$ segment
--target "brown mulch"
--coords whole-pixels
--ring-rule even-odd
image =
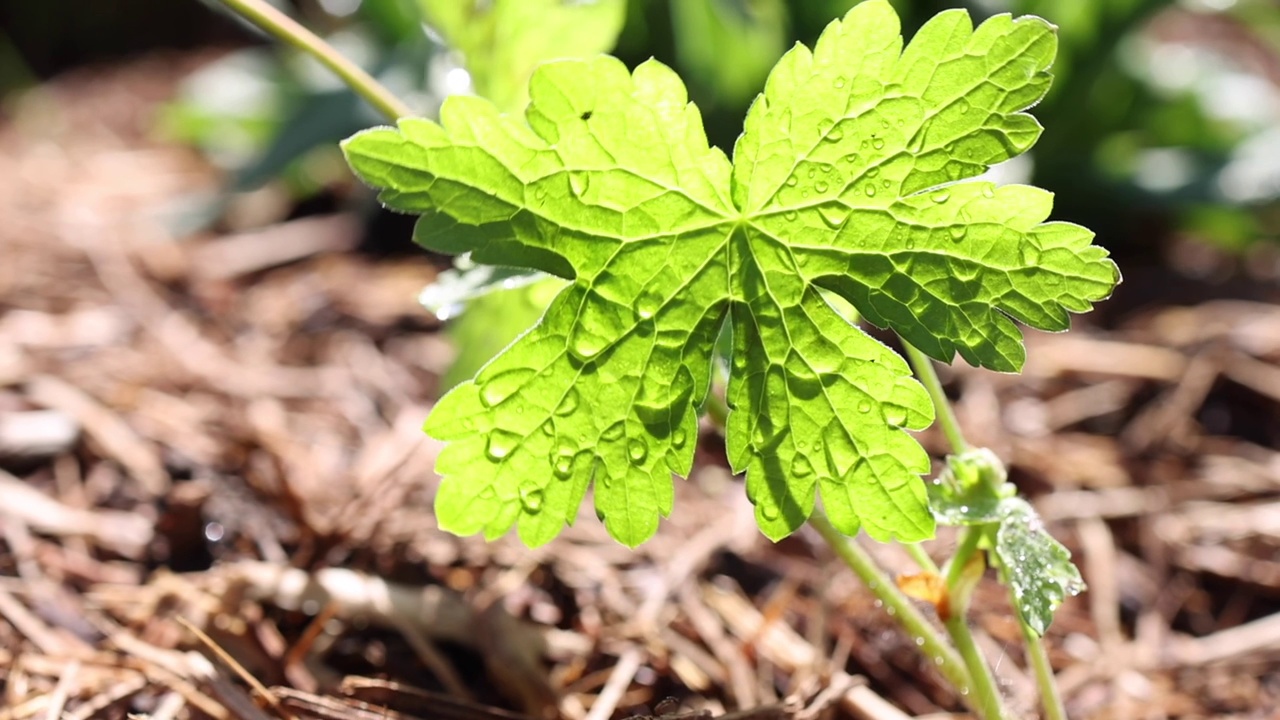
[[[964,706],[868,593],[806,531],[775,546],[758,535],[743,491],[716,460],[720,439],[708,428],[701,462],[656,538],[633,553],[611,541],[589,512],[553,544],[530,552],[510,537],[492,543],[440,533],[431,514],[435,444],[419,432],[451,350],[414,296],[436,273],[427,258],[374,258],[357,250],[361,226],[355,185],[332,190],[354,209],[293,219],[271,189],[231,199],[217,232],[183,232],[183,217],[216,201],[223,178],[192,153],[151,139],[152,113],[186,68],[172,57],[69,75],[12,103],[0,129],[0,696],[0,718],[398,718],[599,720],[643,711],[676,718],[708,712],[758,720],[831,714],[861,718],[946,717]],[[1068,336],[1032,335],[1026,374],[1008,377],[958,367],[947,376],[971,441],[992,447],[1079,561],[1091,591],[1067,600],[1047,639],[1072,718],[1273,717],[1280,693],[1280,306],[1223,300],[1187,307],[1151,307],[1108,331],[1083,326]],[[1001,590],[987,579],[973,621],[1013,707],[1033,717],[1035,693]],[[895,572],[910,568],[895,548],[870,547]]]

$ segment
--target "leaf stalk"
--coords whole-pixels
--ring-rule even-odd
[[[236,14],[281,41],[311,56],[333,72],[357,94],[392,122],[415,114],[412,109],[370,75],[315,34],[263,0],[219,0],[228,8]]]

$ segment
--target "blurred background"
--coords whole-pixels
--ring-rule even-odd
[[[657,541],[634,555],[612,545],[589,515],[546,552],[438,534],[430,514],[435,446],[417,430],[435,396],[467,377],[539,317],[560,282],[426,254],[411,243],[412,219],[386,214],[347,170],[335,143],[359,129],[386,122],[310,58],[275,43],[208,0],[9,0],[0,2],[0,530],[0,708],[82,708],[217,717],[224,671],[175,654],[199,647],[171,618],[186,616],[305,717],[306,702],[399,699],[413,687],[443,691],[535,715],[555,714],[599,720],[675,696],[691,707],[744,708],[803,693],[813,668],[760,638],[769,622],[839,669],[914,716],[957,710],[960,704],[860,589],[820,572],[831,559],[803,535],[776,546],[761,541],[725,467],[718,428],[705,428],[698,469]],[[1280,6],[1272,0],[895,0],[907,34],[941,9],[1042,15],[1061,28],[1053,91],[1033,112],[1047,129],[1032,152],[991,171],[1000,182],[1031,182],[1056,193],[1054,218],[1086,224],[1118,261],[1126,281],[1068,336],[1031,335],[1027,374],[1010,378],[956,366],[945,377],[973,442],[995,448],[1058,535],[1078,554],[1093,592],[1068,603],[1048,638],[1073,717],[1261,717],[1280,700],[1280,522]],[[476,93],[518,113],[529,71],[546,58],[612,52],[632,66],[653,56],[677,69],[704,115],[710,140],[730,154],[745,112],[777,58],[796,42],[810,44],[853,0],[299,0],[277,3],[429,117],[449,94]],[[402,617],[368,625],[371,607],[337,603],[335,589],[291,595],[280,573],[342,566],[407,589],[446,588],[459,616],[493,631],[463,637],[430,623],[406,635]],[[1035,705],[1003,600],[993,589],[978,621],[993,658],[1006,658],[1005,690],[1020,708]],[[129,665],[171,662],[195,694],[177,693]],[[532,637],[504,673],[495,637]],[[88,669],[82,653],[110,644],[120,661]],[[53,694],[71,659],[80,664],[71,691]],[[402,684],[393,688],[340,685],[342,675]],[[670,559],[690,546],[695,558],[670,572]],[[498,621],[475,609],[501,596]],[[865,706],[845,703],[837,712],[872,718]],[[624,667],[620,695],[601,690]]]

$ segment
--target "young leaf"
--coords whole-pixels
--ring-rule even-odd
[[[750,112],[732,163],[706,142],[700,116],[675,73],[651,60],[630,73],[613,58],[551,63],[534,72],[525,119],[503,116],[488,102],[459,96],[445,102],[439,124],[417,119],[359,134],[343,145],[352,166],[394,210],[421,213],[417,241],[444,253],[471,251],[476,261],[541,269],[571,281],[537,324],[476,376],[441,399],[425,428],[448,444],[436,464],[444,479],[435,504],[442,528],[498,536],[515,524],[527,544],[545,543],[576,516],[577,506],[594,480],[596,508],[613,537],[631,546],[648,538],[672,505],[672,474],[691,470],[697,410],[707,392],[713,344],[726,317],[733,336],[727,440],[730,465],[743,473],[762,531],[779,539],[808,519],[820,489],[830,520],[843,532],[914,541],[933,535],[921,474],[929,468],[927,455],[905,431],[929,425],[933,407],[901,358],[838,315],[822,298],[823,289],[844,297],[873,323],[891,328],[938,360],[958,353],[976,365],[1016,371],[1025,353],[1012,318],[1046,330],[1066,329],[1069,311],[1084,311],[1111,291],[1117,271],[1086,229],[1063,223],[1041,224],[1051,210],[1050,194],[1027,187],[958,182],[1031,147],[1041,127],[1023,111],[1044,94],[1056,42],[1050,25],[1037,18],[998,16],[973,29],[965,12],[945,12],[923,27],[904,52],[896,14],[885,0],[868,0],[828,27],[812,52],[799,45],[782,57]]]
[[[947,457],[947,466],[934,481],[928,484],[929,503],[935,518],[941,525],[956,526],[989,524],[1000,521],[1000,501],[1016,494],[1016,488],[1006,482],[1007,473],[1001,461],[988,448],[975,448],[964,453]]]
[[[996,536],[995,553],[1000,562],[1002,578],[1012,589],[1015,600],[1024,619],[1039,635],[1043,635],[1052,620],[1054,612],[1066,595],[1076,595],[1084,590],[1084,583],[1078,570],[1071,561],[1071,553],[1045,530],[1037,513],[1027,502],[1019,498],[1006,498],[1000,502],[1000,521]]]

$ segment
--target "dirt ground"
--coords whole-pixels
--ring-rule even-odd
[[[192,63],[164,57],[67,74],[9,107],[0,135],[0,718],[396,718],[596,720],[646,713],[672,718],[702,711],[751,719],[954,717],[964,706],[870,594],[806,531],[775,545],[758,535],[744,493],[722,464],[723,440],[708,427],[693,478],[678,482],[676,509],[654,540],[633,553],[610,540],[590,512],[549,547],[530,552],[510,538],[491,543],[440,533],[431,514],[435,444],[419,432],[451,349],[414,297],[437,271],[428,257],[365,252],[356,185],[332,189],[338,210],[295,218],[271,190],[237,197],[218,209],[218,232],[182,230],[184,218],[215,200],[225,179],[190,151],[150,139],[153,113]],[[1065,335],[1032,334],[1026,374],[1011,377],[957,367],[945,376],[970,440],[994,449],[1080,565],[1091,589],[1065,603],[1047,637],[1059,684],[1073,718],[1280,718],[1280,315],[1273,275],[1218,258],[1223,273],[1191,282],[1166,266],[1135,269],[1118,298]],[[1035,694],[1004,595],[989,577],[979,591],[973,623],[1013,708],[1035,717]],[[890,547],[868,546],[894,572],[911,566]],[[941,438],[926,432],[923,441],[940,458]],[[944,556],[945,535],[930,546]]]

